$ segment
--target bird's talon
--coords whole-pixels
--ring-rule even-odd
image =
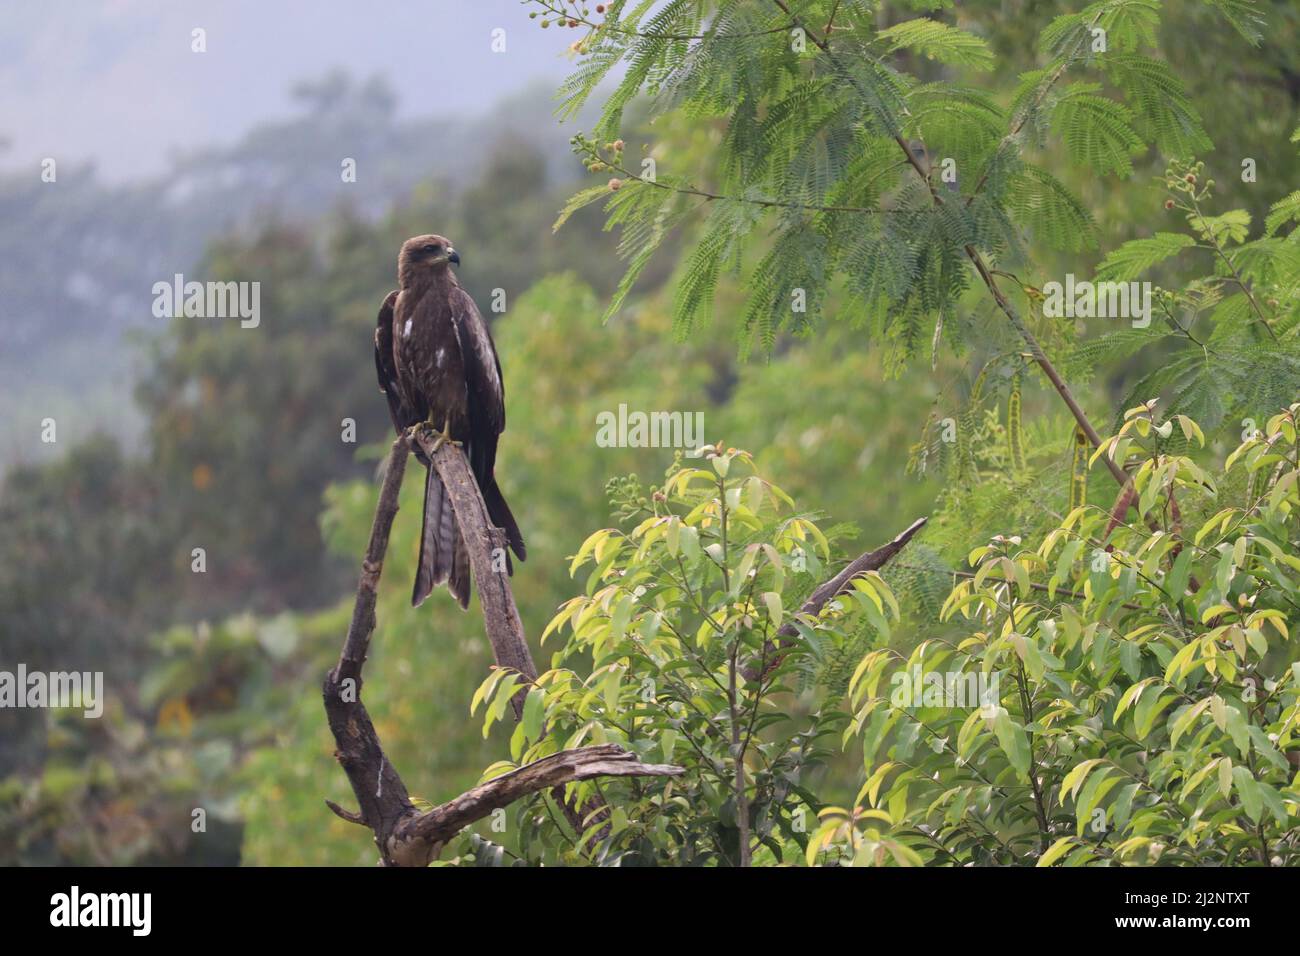
[[[437,430],[430,421],[423,423],[422,427],[426,427],[434,437],[434,442],[432,447],[430,453],[436,452],[443,444],[447,444],[457,447],[462,447],[462,442],[454,440],[451,436],[450,429],[450,422],[446,421],[441,431]]]

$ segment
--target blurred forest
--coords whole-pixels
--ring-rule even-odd
[[[319,681],[337,656],[375,503],[375,468],[391,439],[391,424],[373,375],[371,338],[378,304],[395,283],[395,253],[405,237],[430,231],[450,236],[464,259],[460,278],[492,321],[506,381],[508,421],[496,470],[529,544],[512,582],[528,634],[534,638],[573,589],[567,561],[590,531],[609,522],[606,481],[632,472],[655,482],[673,462],[669,451],[596,447],[596,414],[619,407],[703,412],[707,437],[754,451],[759,468],[805,505],[849,526],[839,545],[846,554],[886,541],[919,515],[938,514],[920,555],[953,556],[1028,517],[1029,500],[996,512],[945,513],[941,476],[907,465],[932,413],[955,405],[988,355],[1006,349],[1012,335],[988,319],[987,350],[892,368],[845,323],[830,323],[811,338],[781,338],[771,356],[740,357],[732,320],[744,298],[725,278],[715,322],[686,345],[672,339],[669,312],[676,261],[671,240],[608,325],[599,319],[624,267],[594,206],[554,233],[551,226],[583,171],[564,143],[574,130],[549,116],[551,90],[529,90],[482,122],[395,124],[388,90],[336,76],[303,87],[299,118],[254,129],[239,143],[192,157],[165,182],[48,192],[30,178],[0,180],[0,284],[7,346],[0,356],[1,454],[6,463],[0,505],[0,666],[105,671],[107,711],[97,722],[54,711],[0,710],[0,863],[373,864],[373,846],[323,805],[352,801],[320,708]],[[414,793],[434,802],[469,788],[503,751],[509,728],[483,737],[467,706],[491,659],[476,608],[464,615],[441,589],[418,611],[407,604],[416,551],[419,483],[408,478],[383,581],[366,698],[381,738]],[[1300,106],[1299,9],[1282,0],[1268,5],[1269,31],[1249,57],[1201,4],[1172,4],[1161,27],[1160,47],[1213,127],[1217,151],[1202,157],[1218,177],[1222,206],[1248,208],[1261,221],[1271,202],[1295,186],[1295,148],[1286,141]],[[1055,155],[1046,161],[1097,216],[1103,250],[1159,227],[1163,157],[1148,154],[1127,181],[1094,180]],[[174,319],[160,332],[139,292],[188,256],[187,278],[261,281],[261,326]],[[1034,36],[1060,11],[1058,3],[982,0],[990,45],[1022,71],[1034,67]],[[1067,482],[1072,424],[1048,394],[1025,393],[1028,448]],[[1161,357],[1143,353],[1090,380],[1071,379],[1081,397],[1107,409]],[[642,138],[684,170],[712,148],[707,129],[659,123]],[[367,144],[361,185],[343,185],[329,164],[318,178],[301,175],[304,156],[353,155],[352,143]],[[80,279],[60,272],[31,236],[85,244]],[[1244,143],[1258,163],[1261,186],[1238,181]],[[60,421],[58,445],[39,445],[39,421],[48,415]],[[190,570],[194,547],[206,549],[206,572]],[[487,311],[496,288],[505,289],[505,313]],[[196,807],[207,811],[206,833],[190,827]],[[1103,256],[1068,259],[1082,273]],[[344,441],[345,419],[355,420],[356,442]],[[997,438],[996,415],[978,426]],[[38,382],[33,368],[61,370]],[[1066,260],[1044,249],[1045,266]]]
[[[146,293],[155,282],[192,268],[214,241],[225,235],[252,235],[279,224],[304,232],[324,214],[343,210],[372,223],[419,186],[429,195],[461,193],[483,173],[482,157],[469,150],[445,150],[446,142],[480,143],[489,154],[513,144],[543,153],[547,159],[535,171],[540,180],[572,181],[578,171],[558,161],[567,134],[549,117],[551,92],[542,86],[527,89],[474,119],[398,119],[396,95],[382,78],[359,80],[337,70],[298,84],[291,90],[296,115],[254,127],[235,142],[193,149],[175,158],[167,174],[122,185],[104,185],[92,165],[57,169],[57,187],[26,174],[0,175],[0,193],[5,225],[0,235],[0,302],[5,303],[6,347],[0,354],[0,402],[14,413],[0,422],[0,465],[45,460],[54,450],[31,440],[19,421],[32,414],[62,417],[70,440],[103,431],[137,447],[148,416],[130,403],[134,381],[147,367],[129,343],[158,331]],[[363,173],[344,186],[337,157],[352,158]],[[55,323],[64,334],[52,337],[41,333]],[[71,260],[50,255],[51,248],[69,251]]]

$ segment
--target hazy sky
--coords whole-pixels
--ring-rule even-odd
[[[103,179],[120,181],[159,172],[173,152],[237,139],[253,124],[291,111],[291,85],[341,67],[360,80],[378,73],[392,84],[401,115],[474,114],[539,77],[557,81],[568,69],[565,54],[577,31],[541,30],[518,0],[40,0],[0,0],[0,168],[38,170],[44,156],[72,165],[93,158]],[[207,53],[191,52],[191,30],[206,29]],[[506,52],[491,51],[493,29],[505,28]]]

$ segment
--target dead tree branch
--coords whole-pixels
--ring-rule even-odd
[[[887,544],[859,556],[832,578],[821,585],[808,597],[798,612],[798,616],[816,616],[828,601],[851,588],[851,583],[854,578],[865,573],[878,570],[895,557],[927,522],[929,517],[922,517],[915,521]],[[792,618],[777,631],[776,640],[766,642],[763,655],[767,662],[765,669],[755,661],[747,664],[743,672],[747,679],[754,680],[769,673],[779,664],[782,650],[792,645],[799,635]]]
[[[372,530],[362,566],[352,618],[339,660],[324,682],[323,695],[327,719],[336,743],[336,756],[347,775],[361,810],[355,813],[326,800],[330,809],[343,819],[370,828],[384,865],[424,866],[436,859],[446,842],[467,825],[531,793],[601,776],[671,776],[684,772],[680,767],[645,764],[616,745],[592,746],[554,754],[489,781],[431,810],[420,812],[412,804],[400,775],[387,759],[371,719],[361,701],[362,672],[376,621],[377,590],[412,439],[404,434],[395,440],[388,456]],[[470,556],[490,639],[499,662],[536,678],[506,574],[492,571],[491,542],[505,543],[487,520],[486,510],[461,452],[446,445],[430,457],[448,488]]]
[[[444,443],[435,448],[435,437],[418,428],[413,437],[438,474],[449,497],[470,558],[473,581],[497,666],[513,669],[530,683],[539,676],[528,645],[510,584],[506,559],[507,542],[504,533],[492,523],[467,459],[457,447]],[[557,791],[554,796],[569,823],[580,837],[590,822],[603,823],[609,817],[608,808],[598,800],[592,799],[579,806]],[[516,720],[521,720],[528,689],[524,684],[510,701]],[[604,836],[608,829],[602,826],[596,829],[585,843],[588,848]]]
[[[463,827],[529,794],[575,782],[603,776],[676,776],[684,773],[683,768],[671,765],[642,764],[633,754],[614,744],[604,744],[556,753],[489,781],[414,819],[407,828],[413,836],[435,844],[444,843]]]
[[[474,589],[478,596],[486,631],[498,666],[514,669],[530,682],[539,676],[528,647],[519,613],[510,587],[505,558],[507,544],[504,532],[494,526],[489,517],[475,478],[464,455],[458,447],[445,443],[435,449],[433,437],[422,430],[416,432],[415,439],[436,470],[449,497],[470,558]],[[525,690],[521,689],[512,702],[517,720],[521,716]]]

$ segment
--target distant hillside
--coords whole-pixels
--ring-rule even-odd
[[[128,333],[159,327],[151,312],[153,283],[192,270],[212,238],[268,221],[309,222],[342,205],[366,220],[379,216],[420,183],[433,182],[454,195],[481,171],[485,155],[503,141],[527,146],[549,159],[538,175],[567,177],[578,165],[564,163],[570,130],[555,123],[550,88],[530,89],[477,119],[396,120],[394,96],[380,80],[358,83],[336,73],[294,90],[302,111],[290,120],[256,126],[232,144],[214,146],[175,159],[167,175],[121,187],[99,183],[92,167],[59,167],[56,183],[41,182],[38,172],[0,178],[0,409],[0,468],[12,462],[38,460],[54,449],[35,440],[41,418],[56,417],[62,447],[100,428],[130,441],[138,432],[139,419],[130,397],[132,356]],[[356,182],[344,183],[340,174],[345,157],[356,160]]]

